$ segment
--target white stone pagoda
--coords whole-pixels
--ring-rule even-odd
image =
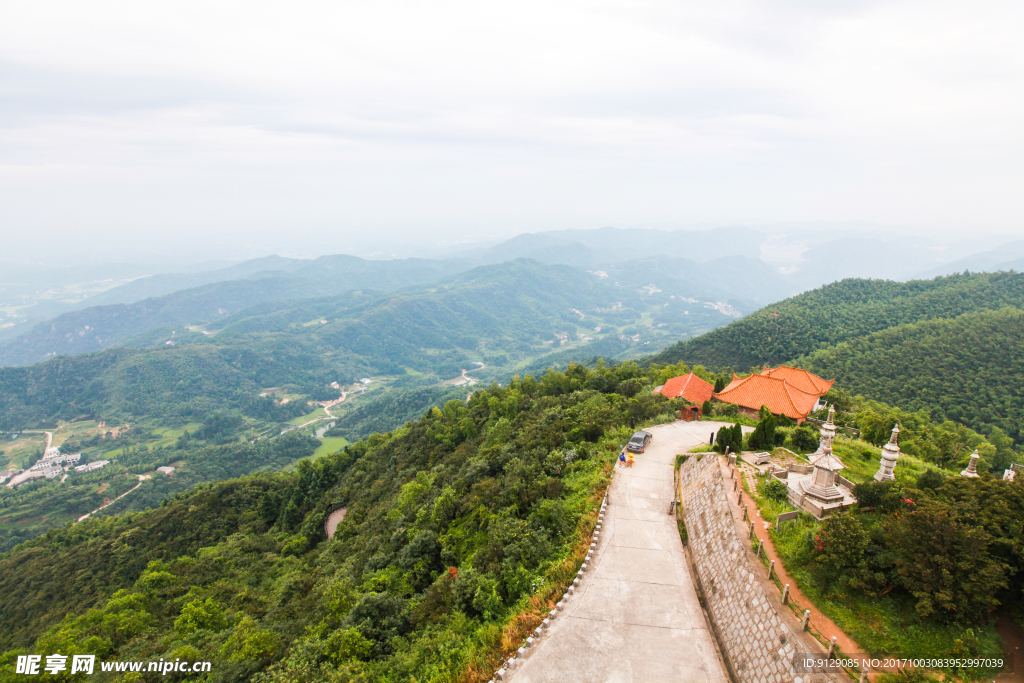
[[[813,462],[814,469],[810,481],[804,483],[802,487],[805,495],[827,504],[841,502],[845,495],[836,485],[836,473],[846,467],[839,458],[833,454],[831,445],[825,447],[825,451]]]
[[[897,461],[900,455],[900,449],[897,442],[898,440],[899,428],[897,423],[893,428],[889,442],[882,449],[879,471],[874,476],[874,481],[890,481],[894,480],[894,470]]]
[[[819,448],[807,457],[812,466],[817,460],[825,454],[826,450],[830,453],[835,439],[836,431],[834,420],[834,416],[835,412],[834,405],[830,405],[827,420],[820,428]]]
[[[961,476],[971,478],[977,478],[980,476],[977,472],[977,464],[981,457],[977,449],[970,455],[970,460],[966,468],[960,474]]]

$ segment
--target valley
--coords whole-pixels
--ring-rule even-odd
[[[426,672],[442,680],[483,680],[518,657],[518,647],[569,591],[597,523],[617,452],[635,428],[672,429],[687,401],[659,393],[668,380],[691,372],[713,390],[772,363],[789,362],[837,381],[822,398],[835,409],[835,452],[856,500],[878,500],[882,513],[855,507],[843,517],[871,529],[903,523],[887,494],[943,511],[958,495],[998,501],[1015,520],[1017,484],[996,479],[1021,458],[1018,340],[1024,283],[1018,273],[967,274],[920,281],[843,280],[751,312],[737,299],[698,296],[659,270],[606,265],[594,272],[525,259],[471,268],[421,285],[253,301],[244,286],[225,281],[204,307],[235,286],[238,307],[178,320],[158,317],[180,305],[174,299],[82,309],[69,324],[116,330],[127,341],[101,349],[0,368],[0,456],[11,470],[27,469],[50,446],[105,466],[0,489],[0,590],[26,598],[0,613],[4,649],[86,641],[121,657],[217,658],[228,677],[400,680]],[[805,514],[763,536],[820,619],[871,648],[958,648],[967,633],[911,603],[924,584],[864,546],[871,577],[840,562],[833,570],[849,578],[821,589],[819,564],[799,540],[833,523]],[[715,393],[687,434],[722,427],[715,439],[750,459],[762,447],[779,467],[809,468],[817,431],[787,418],[744,412]],[[971,630],[975,650],[1001,642],[988,617],[1006,618],[1020,607],[1017,553],[1001,550],[1008,533],[984,515],[961,522],[995,540],[973,547],[983,571],[1004,573],[986,585],[985,601],[946,606]],[[759,516],[770,522],[798,509],[768,489],[770,478],[754,467],[742,479]],[[879,448],[900,424],[898,475],[889,489],[872,488]],[[148,626],[112,633],[101,627],[116,614]],[[879,634],[870,619],[884,620],[888,629],[916,629],[914,639]],[[207,626],[179,627],[184,612],[206,613]],[[30,588],[67,580],[62,598]],[[521,675],[552,666],[553,646]],[[977,492],[959,476],[971,465],[981,474]],[[661,468],[688,455],[655,449]],[[885,552],[915,554],[907,539]],[[871,619],[843,610],[851,600]],[[820,426],[827,410],[806,415]],[[882,600],[884,616],[864,601]]]

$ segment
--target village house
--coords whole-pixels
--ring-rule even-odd
[[[109,464],[111,462],[108,460],[99,460],[84,465],[76,466],[75,469],[76,472],[90,472],[101,468]]]
[[[30,470],[43,470],[65,464],[71,465],[78,462],[81,457],[81,453],[64,455],[55,449],[49,449],[46,457],[33,464]]]
[[[734,374],[732,382],[721,391],[713,394],[714,398],[722,402],[736,405],[742,414],[757,418],[762,405],[776,415],[785,415],[801,424],[810,413],[825,406],[823,398],[836,380],[825,380],[805,370],[786,366],[780,366],[775,368],[764,367],[763,372],[740,378]]]

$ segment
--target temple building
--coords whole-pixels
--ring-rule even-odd
[[[836,380],[825,380],[805,370],[786,366],[771,368],[765,366],[762,372],[741,378],[734,374],[732,382],[720,392],[713,394],[714,398],[720,401],[737,405],[741,413],[753,417],[758,417],[760,409],[763,405],[775,415],[785,415],[801,424],[810,413],[825,406],[823,398]]]
[[[701,406],[706,401],[712,398],[715,389],[712,385],[691,372],[689,374],[669,379],[659,391],[668,398],[682,398],[697,406]]]

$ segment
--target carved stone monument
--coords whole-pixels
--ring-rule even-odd
[[[831,446],[826,446],[824,452],[813,462],[814,470],[810,483],[803,489],[806,495],[824,503],[832,503],[843,500],[844,495],[835,484],[836,473],[846,467],[839,458],[833,454]]]
[[[893,472],[900,454],[900,449],[897,443],[899,431],[898,424],[895,424],[892,430],[891,437],[889,441],[882,449],[879,471],[874,476],[874,481],[891,481],[895,478]]]
[[[977,449],[972,454],[966,469],[961,472],[961,476],[972,478],[976,478],[980,476],[977,472],[977,464],[980,459],[980,456]]]

